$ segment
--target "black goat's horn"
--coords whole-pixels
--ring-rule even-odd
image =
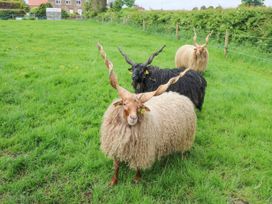
[[[160,53],[161,53],[166,46],[167,45],[163,45],[160,49],[152,54],[149,58],[145,64],[144,62],[144,66],[146,66],[152,63],[153,59]]]
[[[127,63],[133,66],[135,64],[132,60],[131,61],[125,53],[124,53],[120,47],[118,47],[118,49],[121,54],[125,59]]]

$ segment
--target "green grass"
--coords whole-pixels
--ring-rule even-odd
[[[77,203],[82,202],[109,203],[234,203],[239,201],[247,201],[251,203],[272,203],[272,74],[271,63],[232,54],[225,60],[222,52],[211,41],[209,67],[205,75],[208,85],[203,111],[198,113],[198,125],[196,141],[190,154],[185,161],[178,155],[173,155],[156,162],[152,168],[144,172],[142,182],[137,185],[131,183],[134,172],[124,165],[121,167],[120,182],[116,187],[111,188],[107,185],[113,173],[112,162],[103,155],[99,148],[99,129],[104,111],[117,94],[108,83],[108,74],[95,46],[97,40],[102,43],[109,57],[113,62],[121,84],[131,91],[130,76],[127,71],[128,66],[115,48],[120,45],[135,61],[144,62],[153,51],[165,43],[167,47],[163,53],[155,59],[153,64],[162,67],[173,67],[175,50],[183,43],[174,40],[170,36],[146,33],[134,28],[118,25],[103,25],[90,21],[0,21],[0,195],[0,203]],[[254,56],[262,57],[262,53],[254,52]],[[249,48],[241,51],[250,52]]]

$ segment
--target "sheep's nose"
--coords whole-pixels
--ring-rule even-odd
[[[136,120],[138,118],[137,115],[133,115],[129,117],[133,120]]]

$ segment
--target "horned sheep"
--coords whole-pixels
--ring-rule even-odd
[[[160,85],[165,83],[171,78],[177,76],[181,72],[186,69],[181,67],[179,68],[174,68],[168,69],[166,68],[162,69],[158,67],[150,65],[153,60],[159,53],[163,51],[165,45],[157,51],[153,53],[145,63],[135,63],[119,48],[120,52],[125,59],[127,63],[132,66],[128,70],[132,72],[132,84],[134,88],[136,93],[140,93],[152,91],[156,90]],[[191,99],[196,108],[201,111],[204,101],[205,94],[205,90],[207,85],[207,83],[205,79],[202,75],[197,72],[193,70],[189,70],[183,77],[178,80],[175,84],[171,85],[167,91],[173,91],[186,96]]]
[[[206,43],[202,45],[198,44],[196,41],[197,38],[196,31],[194,31],[194,36],[193,41],[194,39],[194,45],[184,45],[177,50],[175,57],[175,61],[176,67],[183,67],[192,69],[198,72],[203,73],[206,69],[208,62],[209,55],[207,47],[208,45],[209,38],[212,33],[212,32],[207,35],[206,39]]]
[[[149,168],[158,159],[165,155],[175,152],[185,152],[191,148],[195,138],[196,124],[196,116],[192,102],[188,98],[177,93],[171,92],[164,93],[170,85],[174,83],[188,71],[187,69],[179,75],[171,79],[165,84],[158,87],[155,91],[138,94],[131,93],[127,90],[119,85],[117,78],[113,70],[113,64],[107,58],[102,46],[98,43],[98,48],[103,59],[109,71],[110,85],[117,90],[120,99],[116,100],[109,106],[104,115],[101,127],[101,150],[110,158],[114,160],[114,175],[111,181],[111,186],[118,183],[119,162],[123,162],[128,163],[129,167],[136,170],[135,182],[139,181],[141,177],[141,170]]]

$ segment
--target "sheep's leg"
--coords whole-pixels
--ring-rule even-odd
[[[181,152],[181,159],[184,160],[185,158],[185,152]]]
[[[117,184],[118,182],[119,167],[119,161],[118,160],[114,160],[114,174],[111,181],[110,185],[112,186]]]
[[[134,180],[135,183],[138,183],[139,182],[141,178],[141,174],[140,169],[137,169],[136,174],[133,180]]]
[[[184,151],[186,152],[181,152],[181,156],[182,160],[188,159],[187,158],[190,152],[188,151]]]

